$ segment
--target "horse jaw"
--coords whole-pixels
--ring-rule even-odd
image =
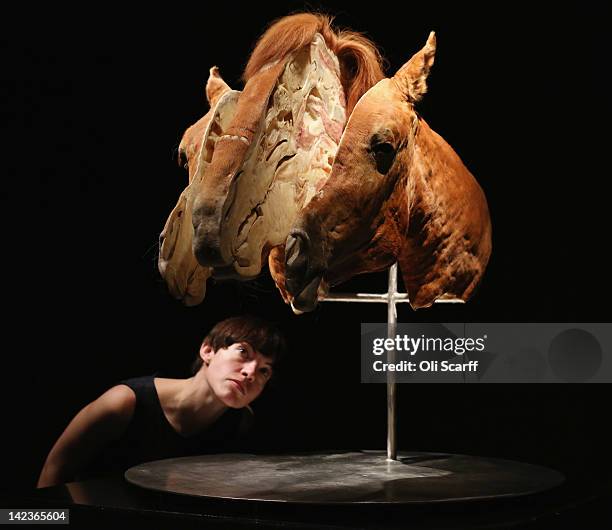
[[[437,300],[451,298],[465,301],[470,298],[482,278],[490,257],[492,228],[486,197],[480,186],[450,145],[421,119],[416,140],[418,148],[418,158],[412,180],[413,187],[407,234],[398,261],[409,296],[411,306],[415,309],[429,307]]]

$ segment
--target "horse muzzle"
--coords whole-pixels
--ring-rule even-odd
[[[193,241],[193,252],[197,260],[202,266],[215,267],[227,267],[231,265],[233,261],[230,249],[228,244],[222,233],[222,224],[223,206],[222,202],[218,201],[205,200],[195,206],[192,217],[194,230]]]
[[[293,296],[292,306],[295,312],[306,312],[314,310],[317,304],[319,289],[326,270],[323,260],[319,258],[313,250],[309,236],[303,229],[293,229],[287,238],[285,248],[285,284],[288,292]]]

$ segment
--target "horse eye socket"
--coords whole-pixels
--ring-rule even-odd
[[[377,171],[382,174],[386,174],[389,170],[393,163],[396,154],[395,149],[390,143],[384,142],[373,146],[373,152],[376,163]]]
[[[180,167],[187,168],[188,166],[188,160],[185,152],[183,151],[179,151],[178,154],[178,164]]]

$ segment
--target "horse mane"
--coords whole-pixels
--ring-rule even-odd
[[[328,15],[311,13],[300,13],[281,18],[273,22],[257,42],[243,73],[242,79],[246,82],[268,63],[282,59],[292,52],[309,44],[316,33],[320,33],[330,49],[339,58],[341,81],[347,100],[347,115],[350,115],[357,102],[365,92],[384,77],[383,68],[383,59],[373,42],[360,33],[348,30],[337,30],[332,27],[333,18]]]

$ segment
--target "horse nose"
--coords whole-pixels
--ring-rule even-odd
[[[223,267],[228,266],[232,263],[225,259],[222,252],[220,237],[215,231],[206,226],[201,226],[195,230],[192,247],[195,257],[201,266],[216,267]]]
[[[217,211],[220,207],[214,202],[203,201],[201,205],[194,209],[192,215],[192,221],[194,229],[194,233],[192,242],[194,255],[199,263],[203,266],[216,267],[231,265],[231,257],[228,259],[224,254],[221,247],[222,246],[221,227],[218,221],[219,215]]]
[[[285,248],[286,286],[290,293],[295,294],[299,292],[305,279],[308,267],[308,252],[310,244],[310,240],[307,234],[302,230],[293,229],[286,239]]]

